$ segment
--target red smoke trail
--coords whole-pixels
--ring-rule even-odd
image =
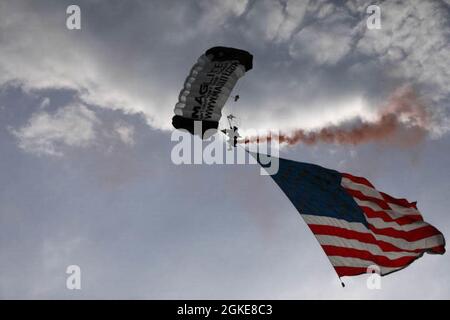
[[[405,146],[413,145],[421,141],[427,134],[430,123],[431,116],[415,93],[413,89],[407,85],[398,89],[390,96],[386,105],[381,108],[376,121],[372,122],[363,121],[361,118],[356,118],[356,124],[350,126],[338,125],[328,126],[316,131],[308,131],[301,129],[296,130],[289,134],[282,133],[278,134],[272,134],[272,137],[278,137],[280,144],[284,143],[290,145],[294,145],[298,143],[304,143],[308,145],[312,145],[320,142],[334,144],[349,144],[353,145],[375,141],[381,141],[389,143],[399,144]],[[241,142],[246,144],[251,143],[259,143],[267,141],[271,139],[270,137],[260,137],[256,136],[247,138]]]

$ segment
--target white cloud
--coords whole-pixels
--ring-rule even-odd
[[[215,35],[229,19],[241,15],[247,7],[247,0],[240,0],[234,2],[214,1],[200,2],[196,7],[188,3],[168,4],[162,9],[158,3],[141,3],[140,20],[135,19],[132,24],[116,29],[129,34],[140,35],[142,40],[119,41],[109,37],[117,32],[111,30],[104,34],[97,34],[93,24],[89,28],[82,22],[82,31],[70,31],[66,29],[62,19],[65,15],[65,8],[63,4],[56,5],[42,4],[36,7],[32,1],[2,2],[0,12],[0,86],[12,81],[21,85],[26,90],[55,89],[62,88],[75,90],[84,103],[112,109],[119,109],[129,113],[143,113],[151,126],[161,129],[171,129],[171,119],[178,92],[189,66],[202,53],[196,48],[196,56],[185,63],[177,65],[165,62],[168,48],[173,48],[169,55],[176,56],[177,62],[188,56],[182,49],[199,36]],[[83,21],[87,21],[87,10],[102,10],[101,4],[91,4],[92,8],[81,5]],[[178,75],[176,70],[180,65],[184,65],[183,73]],[[158,22],[166,24],[165,27],[149,25]],[[105,16],[110,12],[110,8],[104,8]],[[195,23],[189,20],[195,16]]]
[[[367,56],[384,68],[387,76],[414,84],[422,97],[427,102],[429,110],[432,111],[434,124],[431,129],[431,137],[438,138],[450,130],[450,123],[448,102],[450,98],[450,22],[449,7],[440,1],[416,1],[405,2],[385,2],[381,4],[381,30],[369,30],[364,27],[364,21],[358,27],[360,31],[360,38],[355,47],[356,51]]]
[[[330,29],[325,29],[325,30],[317,25],[306,27],[296,34],[289,48],[289,53],[295,58],[302,56],[307,56],[320,65],[324,64],[333,65],[338,62],[350,52],[351,48],[352,35],[351,28],[344,25],[337,25]]]
[[[58,110],[56,113],[52,114],[45,112],[39,112],[32,115],[27,125],[12,131],[18,140],[20,148],[27,152],[40,155],[63,156],[62,146],[81,147],[87,147],[93,144],[96,138],[95,125],[99,123],[95,113],[84,106],[80,105],[70,105]]]
[[[113,109],[120,109],[127,112],[145,114],[149,124],[159,128],[168,128],[174,99],[163,90],[166,84],[161,82],[159,77],[153,76],[162,73],[163,68],[157,59],[134,61],[123,63],[124,59],[131,59],[124,49],[117,47],[113,51],[108,44],[102,43],[102,38],[96,39],[88,30],[70,31],[65,28],[61,15],[65,16],[65,7],[45,5],[36,7],[37,12],[33,13],[30,9],[33,5],[24,1],[2,3],[0,13],[0,86],[12,81],[22,85],[25,90],[55,89],[63,88],[76,90],[83,102]],[[165,104],[168,108],[159,108]]]
[[[341,111],[331,102],[319,110],[309,108],[318,101],[342,100],[352,94],[386,97],[386,92],[376,93],[370,85],[370,77],[351,81],[343,69],[336,71],[335,67],[354,58],[367,58],[377,69],[378,84],[390,78],[397,84],[410,83],[417,84],[420,93],[426,92],[445,111],[446,105],[441,99],[449,99],[450,76],[448,14],[437,1],[389,2],[382,3],[382,30],[365,30],[366,6],[370,1],[348,1],[342,8],[331,1],[242,1],[161,2],[141,3],[137,10],[131,10],[133,24],[115,20],[114,10],[100,4],[82,6],[83,21],[90,22],[80,32],[67,30],[61,22],[61,14],[65,9],[63,5],[38,5],[25,1],[0,3],[0,85],[13,81],[20,83],[27,89],[67,88],[75,90],[83,103],[144,115],[151,126],[161,129],[170,129],[172,112],[179,91],[191,65],[204,49],[217,44],[229,45],[251,50],[255,57],[255,68],[238,85],[244,83],[238,116],[248,119],[245,125],[262,127],[258,121],[270,113],[271,117],[263,125],[271,128],[304,123],[304,118],[310,116],[320,121],[323,108],[336,115]],[[358,76],[369,69],[367,61],[358,60],[363,69]],[[345,85],[327,79],[337,79],[336,72],[340,72]],[[98,21],[87,15],[92,12],[93,17],[99,15]]]
[[[209,1],[199,2],[199,5],[205,10],[201,23],[205,27],[210,29],[214,29],[213,25],[221,25],[225,23],[229,18],[235,16],[239,16],[244,13],[248,3],[248,0],[227,1],[219,0],[211,0]]]
[[[381,5],[382,13],[381,30],[369,30],[365,28],[361,28],[364,33],[357,45],[357,50],[378,60],[382,63],[390,66],[390,72],[393,76],[405,78],[425,86],[430,90],[433,86],[432,95],[435,101],[449,96],[450,78],[450,48],[449,43],[450,39],[449,12],[445,5],[438,1],[412,1],[407,4],[399,2],[386,2]]]
[[[279,28],[280,28],[284,20],[283,9],[282,5],[278,1],[262,0],[254,2],[254,3],[246,18],[245,33],[250,40],[257,42],[261,40],[266,41],[273,41],[277,37]]]
[[[49,106],[50,102],[50,98],[46,97],[43,99],[42,100],[39,106],[40,109],[44,109]]]
[[[134,135],[134,131],[135,133],[134,127],[128,124],[122,123],[116,123],[114,126],[114,130],[118,135],[120,139],[124,144],[129,145],[131,146],[135,144]]]

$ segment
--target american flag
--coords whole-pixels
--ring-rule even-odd
[[[315,236],[339,276],[353,276],[368,272],[370,267],[376,265],[381,276],[404,268],[420,257],[426,252],[432,254],[443,254],[445,250],[445,239],[439,230],[424,221],[414,202],[410,202],[405,199],[398,199],[379,191],[366,179],[324,168],[317,165],[292,161],[280,158],[278,172],[271,176],[297,209]]]

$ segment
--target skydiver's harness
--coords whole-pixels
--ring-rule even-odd
[[[233,119],[237,118],[232,114],[230,113],[227,117],[228,122],[229,126],[229,129],[224,129],[220,131],[226,134],[229,139],[228,140],[229,146],[229,150],[231,150],[231,146],[236,147],[237,145],[237,139],[240,137],[237,126],[233,124]],[[235,102],[239,100],[239,95],[237,95],[233,97]]]
[[[233,120],[235,117],[235,116],[231,114],[227,116],[227,118],[229,125],[229,129],[224,129],[220,131],[222,132],[228,136],[228,142],[230,147],[229,150],[231,150],[231,146],[236,147],[237,145],[237,141],[240,136],[238,132],[238,130],[237,126],[233,125]]]

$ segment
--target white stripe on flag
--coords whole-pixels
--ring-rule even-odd
[[[378,265],[372,261],[356,258],[352,258],[336,256],[328,256],[329,259],[331,263],[334,267],[360,267],[367,268],[372,265]],[[404,268],[406,266],[391,268],[393,267],[388,267],[378,266],[382,275],[385,274]]]
[[[370,230],[365,227],[362,223],[356,222],[348,222],[344,220],[323,216],[307,215],[301,214],[307,224],[321,225],[328,226],[332,226],[342,228],[351,231],[355,231],[359,232],[373,235],[377,239],[391,244],[403,250],[429,249],[430,248],[444,244],[443,243],[443,238],[441,234],[436,235],[426,238],[410,242],[401,238],[397,238],[376,234]]]
[[[384,209],[379,206],[374,202],[363,200],[358,199],[357,197],[353,197],[353,198],[358,205],[368,207],[375,211],[381,211],[385,212],[394,219],[402,217],[406,215],[421,215],[419,211],[417,209],[413,208],[407,208],[393,205],[392,203],[389,203],[389,205],[392,209],[393,210],[388,210]]]
[[[336,236],[322,235],[316,235],[318,242],[322,245],[330,245],[344,248],[348,248],[367,251],[374,255],[380,256],[384,256],[391,260],[400,258],[405,257],[415,257],[419,255],[419,253],[401,252],[387,252],[380,249],[377,245],[365,243],[359,241],[354,239],[347,239]]]
[[[385,222],[383,219],[379,218],[367,218],[366,216],[366,220],[372,225],[376,228],[380,229],[387,228],[391,228],[400,231],[411,231],[422,227],[429,226],[426,222],[420,221],[415,222],[410,224],[402,225],[397,224],[399,223],[393,222]]]
[[[343,177],[341,181],[341,184],[344,188],[359,191],[365,195],[368,196],[372,197],[385,201],[381,194],[375,189],[370,187],[366,185],[356,183],[351,181],[350,179]]]

